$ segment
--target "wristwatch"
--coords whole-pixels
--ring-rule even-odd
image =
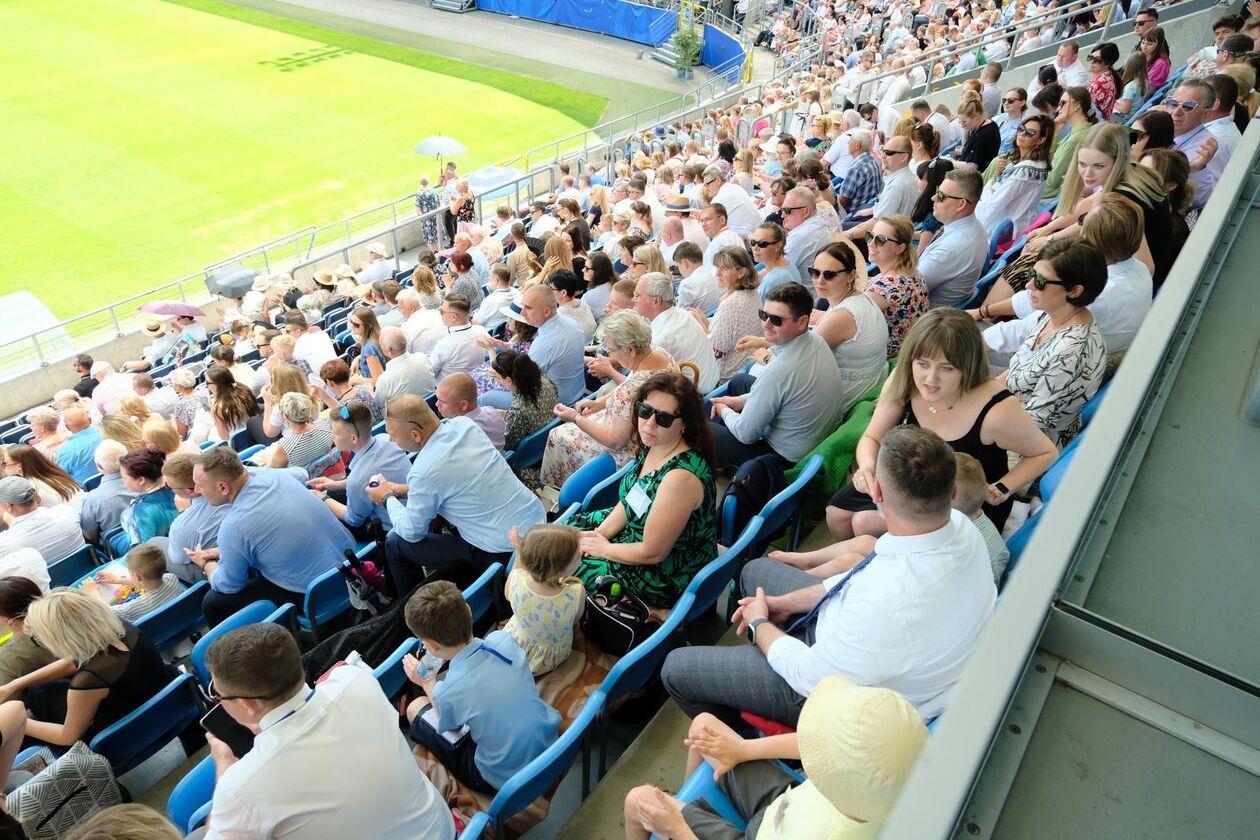
[[[768,618],[759,618],[753,620],[748,626],[748,637],[750,644],[756,646],[755,634],[758,627],[762,624],[767,622]]]
[[[1004,498],[1009,496],[1011,492],[1007,486],[1003,482],[999,481],[994,483],[994,487],[1002,494]]]

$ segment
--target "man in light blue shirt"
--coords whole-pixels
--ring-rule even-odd
[[[353,538],[324,505],[287,471],[269,470],[247,473],[237,454],[224,445],[203,452],[194,470],[194,486],[211,506],[231,506],[218,531],[218,559],[206,559],[195,552],[191,560],[202,568],[212,588],[203,601],[203,612],[210,628],[248,604],[262,599],[301,604],[308,585],[323,573],[339,565],[346,549],[355,549]]]
[[[538,332],[528,354],[556,387],[561,402],[571,406],[583,395],[585,387],[584,336],[582,329],[571,319],[559,315],[553,289],[540,283],[523,293],[520,304],[521,313],[526,321],[537,328]],[[505,391],[492,390],[481,396],[486,405],[505,409],[510,406],[511,394]],[[509,345],[496,339],[491,342],[500,349],[508,349]]]
[[[402,450],[418,453],[404,485],[373,475],[378,484],[366,490],[375,503],[385,505],[393,525],[385,547],[390,580],[399,596],[406,596],[428,572],[450,569],[456,579],[470,572],[478,574],[494,562],[507,562],[513,549],[507,534],[516,526],[523,534],[530,526],[546,521],[541,503],[519,480],[481,429],[465,416],[440,422],[422,398],[404,394],[389,401],[384,421],[390,437]],[[459,533],[445,534],[430,531],[434,518],[440,516]]]
[[[844,382],[832,351],[822,338],[808,328],[814,299],[801,284],[791,283],[773,288],[763,306],[762,328],[766,339],[778,349],[774,359],[755,379],[744,374],[731,379],[728,395],[713,398],[713,428],[718,462],[736,469],[746,461],[762,455],[776,454],[784,471],[811,451],[818,443],[838,427],[848,406],[844,402]]]
[[[189,504],[172,523],[167,538],[154,538],[153,542],[164,548],[167,558],[167,570],[189,584],[206,579],[199,563],[194,562],[194,554],[203,564],[218,557],[218,534],[222,522],[232,508],[228,505],[212,506],[203,498],[194,485],[193,473],[200,456],[187,453],[175,453],[164,462],[162,473],[166,484],[180,500],[186,500]]]
[[[946,175],[933,200],[933,214],[944,226],[919,259],[919,272],[928,286],[931,307],[956,306],[972,295],[988,252],[988,236],[984,227],[973,215],[983,187],[981,175],[973,170],[956,170]]]
[[[97,472],[94,461],[95,450],[103,438],[99,427],[92,426],[90,417],[84,409],[72,406],[64,411],[63,420],[70,435],[57,451],[56,463],[80,484]]]
[[[127,452],[125,445],[113,440],[104,440],[96,448],[94,458],[95,468],[103,476],[98,486],[84,495],[80,511],[80,526],[86,540],[96,542],[100,536],[120,525],[122,513],[129,505],[134,495],[123,485],[120,475],[119,459]]]
[[[379,520],[386,531],[392,526],[386,507],[375,503],[367,494],[368,485],[373,476],[380,474],[392,482],[405,482],[411,463],[406,454],[385,435],[372,436],[372,414],[363,402],[353,400],[338,409],[332,416],[332,437],[334,445],[339,451],[352,453],[347,479],[339,480],[318,477],[306,482],[321,498],[334,515],[353,530],[361,529],[373,520]],[[344,503],[330,496],[328,491],[344,490]]]

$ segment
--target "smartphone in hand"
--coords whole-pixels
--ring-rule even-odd
[[[216,705],[200,719],[200,724],[203,728],[228,745],[237,758],[241,758],[253,748],[254,734],[234,719],[230,715],[221,705]]]

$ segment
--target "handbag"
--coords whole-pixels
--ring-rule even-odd
[[[83,742],[78,741],[58,758],[49,748],[42,748],[21,766],[35,769],[41,766],[36,775],[6,797],[6,810],[20,822],[30,840],[49,840],[63,836],[75,826],[100,810],[122,803],[122,797],[111,767],[105,758],[91,751]]]
[[[660,622],[651,616],[650,607],[627,586],[611,574],[597,578],[594,590],[587,593],[585,608],[579,623],[586,638],[606,653],[617,656],[624,655],[648,638],[660,626]]]

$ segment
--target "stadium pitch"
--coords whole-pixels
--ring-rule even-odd
[[[196,271],[201,267],[304,226],[327,222],[415,190],[420,174],[436,175],[436,163],[411,151],[418,141],[437,132],[456,137],[470,150],[458,163],[465,173],[597,122],[607,102],[604,96],[212,0],[0,0],[0,63],[5,81],[0,90],[0,226],[7,243],[0,295],[24,288],[36,293],[58,316],[69,317]]]

